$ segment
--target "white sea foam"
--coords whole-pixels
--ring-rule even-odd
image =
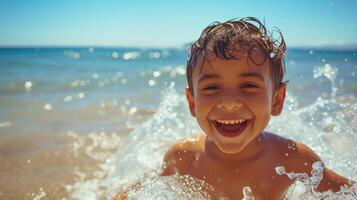
[[[127,52],[123,54],[123,59],[126,60],[133,60],[138,58],[139,56],[140,58],[140,52],[136,51],[130,51],[132,52]]]

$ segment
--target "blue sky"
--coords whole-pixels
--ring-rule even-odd
[[[299,46],[350,45],[357,46],[357,1],[351,0],[268,0],[264,1],[252,0],[204,0],[182,0],[178,1],[160,0],[131,0],[125,1],[117,0],[0,0],[0,46],[124,46],[147,47],[178,47],[197,38],[204,27],[215,21],[224,21],[234,18],[253,16],[265,21],[268,28],[277,27],[281,30],[289,46]]]

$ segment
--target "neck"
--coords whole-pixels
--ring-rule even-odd
[[[210,138],[206,136],[205,139],[205,149],[210,156],[214,157],[223,161],[234,162],[238,162],[236,161],[242,162],[247,161],[254,160],[261,156],[265,150],[266,146],[265,144],[266,140],[265,136],[263,132],[246,146],[243,150],[237,153],[225,153],[220,150],[217,146]]]

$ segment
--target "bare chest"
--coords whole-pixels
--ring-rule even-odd
[[[190,175],[202,180],[203,180],[213,186],[214,190],[212,195],[218,199],[221,196],[225,196],[229,199],[243,199],[243,188],[249,185],[254,195],[255,199],[278,199],[282,197],[284,193],[291,183],[290,181],[279,176],[275,172],[275,167],[271,166],[264,166],[257,163],[238,165],[225,165],[217,164],[217,162],[211,162],[208,160],[204,160],[204,161],[193,163],[193,167]]]

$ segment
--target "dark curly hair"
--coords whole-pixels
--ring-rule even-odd
[[[233,54],[235,50],[243,51],[248,53],[248,61],[252,61],[254,64],[259,65],[265,63],[266,59],[269,59],[271,70],[270,70],[275,90],[287,82],[288,81],[283,82],[285,71],[284,54],[286,50],[286,45],[283,37],[279,29],[274,29],[280,36],[276,39],[273,38],[273,33],[268,33],[266,28],[263,23],[256,18],[252,17],[245,18],[242,18],[238,20],[233,19],[222,23],[218,22],[215,22],[204,29],[197,41],[193,43],[189,51],[186,73],[187,76],[188,86],[193,95],[192,74],[197,65],[202,65],[207,59],[207,55],[212,52],[218,58],[227,60],[234,59],[240,59]],[[264,56],[264,60],[260,62],[253,58],[252,52],[257,49],[262,51]]]

